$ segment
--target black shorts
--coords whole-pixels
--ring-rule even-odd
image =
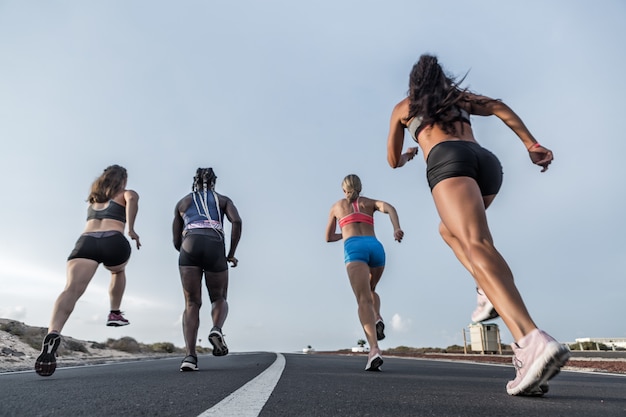
[[[73,250],[69,256],[68,261],[72,259],[81,258],[93,260],[106,266],[117,266],[127,262],[131,254],[131,247],[128,241],[122,233],[118,231],[106,231],[102,232],[91,232],[85,233],[79,237]]]
[[[179,266],[192,266],[199,267],[208,272],[221,272],[228,269],[227,260],[225,254],[225,246],[223,236],[218,232],[211,229],[192,229],[186,232],[181,245],[179,257]]]
[[[474,142],[462,141],[458,140],[441,142],[432,148],[427,159],[427,178],[431,190],[442,180],[454,177],[470,177],[476,180],[483,196],[493,195],[497,194],[501,187],[503,179],[502,165],[494,154]]]

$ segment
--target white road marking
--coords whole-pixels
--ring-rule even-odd
[[[211,408],[202,413],[198,417],[220,416],[223,417],[257,417],[273,391],[281,376],[285,366],[285,359],[282,354],[276,353],[277,358],[272,365],[255,378],[247,383],[236,391]]]

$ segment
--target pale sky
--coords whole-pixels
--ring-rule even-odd
[[[175,203],[190,190],[195,168],[213,166],[218,177],[216,190],[232,198],[244,221],[237,268],[231,269],[229,294],[230,314],[223,329],[231,351],[297,351],[308,345],[320,350],[348,348],[364,337],[344,265],[342,242],[326,243],[323,236],[331,205],[342,197],[341,180],[352,172],[362,177],[363,195],[389,202],[397,208],[406,239],[395,243],[388,215],[375,215],[377,235],[387,250],[387,267],[378,288],[388,331],[380,347],[443,347],[462,343],[475,303],[474,282],[438,235],[438,219],[425,177],[422,155],[403,168],[394,170],[386,163],[386,139],[392,107],[407,94],[409,70],[423,52],[437,55],[448,72],[459,77],[470,71],[463,85],[478,93],[502,99],[520,115],[540,143],[553,150],[556,158],[546,174],[531,163],[519,139],[496,118],[472,118],[477,141],[500,157],[505,173],[504,187],[487,214],[497,247],[508,261],[530,313],[540,327],[565,343],[580,337],[626,337],[625,216],[626,141],[623,137],[626,53],[626,4],[622,0],[578,1],[408,1],[319,0],[314,2],[280,1],[0,1],[0,188],[4,197],[0,209],[0,316],[47,328],[54,301],[65,285],[65,262],[85,224],[88,187],[108,164],[121,164],[129,170],[128,187],[140,193],[140,206],[136,227],[144,247],[134,251],[127,269],[128,283],[122,309],[132,325],[122,328],[107,328],[109,274],[101,267],[62,332],[78,339],[102,341],[127,335],[145,343],[168,341],[184,347],[180,318],[184,305],[171,229]],[[199,337],[205,345],[210,324],[210,303],[205,289]],[[502,321],[498,319],[504,344],[513,341]]]

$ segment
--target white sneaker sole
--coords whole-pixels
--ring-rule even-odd
[[[182,364],[181,363],[180,370],[181,372],[194,371],[198,371],[198,366],[192,363],[186,362]]]

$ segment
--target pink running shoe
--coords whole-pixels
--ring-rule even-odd
[[[509,395],[518,395],[535,396],[547,392],[547,381],[557,375],[571,355],[569,349],[541,330],[535,329],[517,342],[511,345],[514,353],[513,364],[516,369],[516,377],[513,381],[509,381],[506,388]]]
[[[499,315],[492,304],[481,289],[477,287],[476,289],[477,293],[477,306],[472,314],[471,319],[473,323],[478,323],[499,317]]]
[[[108,316],[108,319],[106,325],[109,326],[119,327],[120,326],[125,326],[130,324],[128,320],[124,318],[121,312],[119,314],[111,312]]]

